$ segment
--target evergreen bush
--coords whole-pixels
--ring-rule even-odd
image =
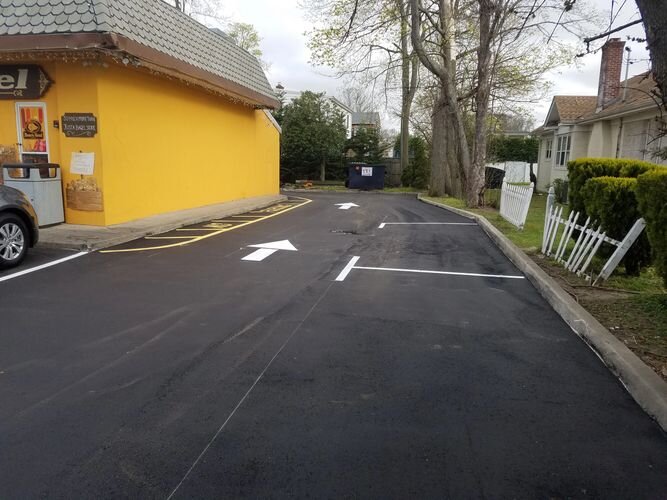
[[[647,224],[646,230],[652,249],[656,269],[667,287],[667,168],[662,168],[640,175],[637,179],[636,195],[639,209]]]
[[[603,176],[588,179],[579,193],[583,200],[586,212],[596,224],[600,225],[605,233],[610,237],[620,241],[624,238],[636,220],[641,217],[635,192],[637,182],[636,178]],[[626,254],[622,262],[628,275],[638,275],[642,267],[651,264],[651,248],[646,234],[642,233]],[[599,253],[604,256],[610,256],[614,249],[603,246]]]
[[[592,178],[605,176],[612,177],[626,177],[635,178],[644,173],[661,167],[654,164],[638,160],[628,159],[600,158],[582,158],[568,162],[568,178],[569,184],[568,195],[568,199],[571,212],[580,212],[584,221],[587,216],[581,191],[588,180]]]

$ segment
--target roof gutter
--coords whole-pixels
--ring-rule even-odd
[[[651,103],[646,105],[640,106],[623,111],[619,111],[608,115],[601,116],[597,116],[589,118],[576,122],[576,124],[587,124],[592,123],[597,121],[608,120],[626,116],[637,112],[648,111],[652,109],[660,109],[655,103]]]
[[[119,51],[130,55],[140,60],[144,66],[166,75],[182,79],[201,87],[219,93],[261,109],[277,109],[280,104],[277,99],[267,96],[220,76],[118,34],[94,32],[90,33],[24,35],[6,35],[0,37],[0,61],[4,52],[39,52],[53,50],[99,50],[103,52],[112,52]]]

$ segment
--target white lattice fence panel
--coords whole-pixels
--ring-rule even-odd
[[[609,237],[603,232],[600,226],[596,227],[589,217],[583,224],[579,224],[580,213],[570,213],[567,219],[562,218],[564,208],[553,205],[552,190],[551,188],[547,205],[542,244],[542,253],[551,257],[570,271],[579,275],[585,275],[594,257],[603,243],[611,244],[617,248],[595,280],[594,285],[600,280],[607,280],[627,251],[641,233],[645,226],[644,219],[637,220],[622,242]],[[575,230],[580,231],[571,249],[569,244]],[[589,280],[592,276],[586,275]]]
[[[526,185],[519,185],[503,182],[501,193],[500,208],[500,213],[503,218],[520,229],[524,226],[528,211],[531,201],[534,188],[534,184]]]

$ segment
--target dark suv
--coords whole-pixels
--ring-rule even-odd
[[[19,264],[25,257],[29,247],[33,247],[37,243],[39,234],[37,216],[29,200],[22,192],[0,184],[0,268],[12,267]]]

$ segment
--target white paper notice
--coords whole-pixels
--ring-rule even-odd
[[[71,160],[70,173],[74,174],[87,175],[93,175],[94,171],[94,163],[95,153],[71,153]]]
[[[371,167],[362,167],[362,170],[361,175],[364,176],[372,176],[373,174],[373,168]]]

